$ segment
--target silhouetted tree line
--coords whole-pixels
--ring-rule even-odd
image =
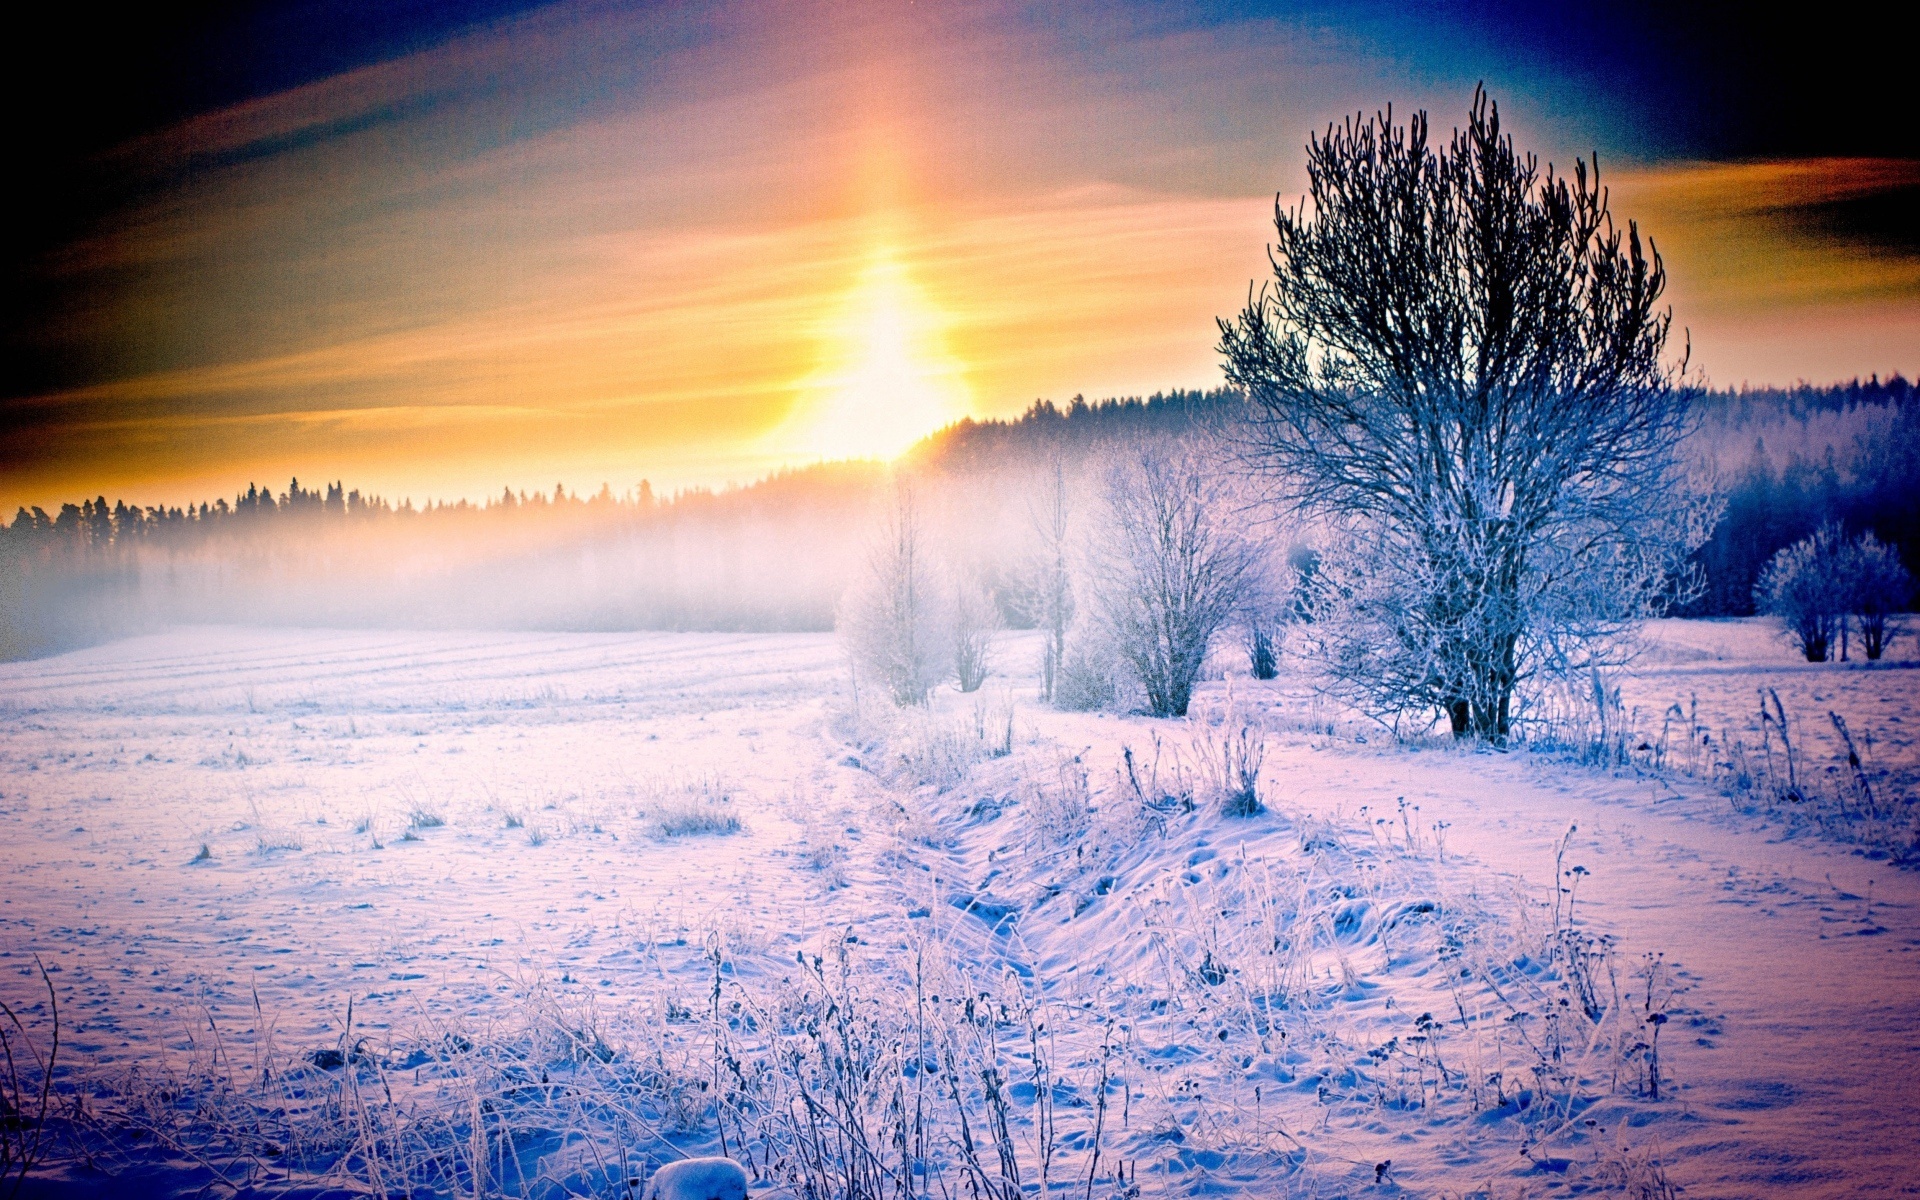
[[[254,482],[230,504],[224,498],[183,508],[128,505],[121,499],[110,506],[103,495],[79,504],[66,503],[52,516],[39,506],[19,508],[11,524],[0,525],[0,547],[47,562],[63,554],[103,555],[145,544],[166,543],[178,545],[224,533],[253,532],[269,521],[293,537],[319,520],[374,520],[486,512],[559,511],[650,513],[657,505],[646,480],[635,490],[617,498],[606,485],[593,497],[570,494],[558,483],[551,494],[506,491],[481,505],[462,500],[415,508],[410,499],[395,505],[384,498],[346,489],[338,480],[320,489],[303,488],[296,476],[278,496]],[[696,503],[701,493],[685,493],[687,502]]]
[[[1176,389],[1144,397],[1123,397],[1089,401],[1077,394],[1064,408],[1047,399],[1036,400],[1021,417],[1010,420],[962,420],[928,437],[911,451],[907,461],[916,468],[947,474],[967,474],[1029,468],[1059,459],[1078,461],[1103,446],[1155,436],[1177,436],[1228,421],[1243,401],[1235,389]]]

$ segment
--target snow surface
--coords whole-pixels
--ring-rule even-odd
[[[0,998],[46,1028],[36,954],[59,989],[70,1085],[192,1055],[211,1028],[233,1043],[319,1049],[339,1044],[350,1000],[355,1032],[400,1043],[425,1028],[485,1031],[537,991],[601,1005],[616,1033],[705,1002],[717,937],[737,987],[773,987],[796,954],[843,948],[881,986],[906,987],[915,946],[937,945],[958,970],[1047,1001],[1061,1048],[1063,1126],[1090,1119],[1084,1076],[1102,1039],[1122,1037],[1106,1151],[1144,1194],[1554,1195],[1641,1187],[1661,1171],[1688,1196],[1910,1196],[1920,1102],[1920,880],[1671,774],[1597,771],[1534,755],[1393,742],[1307,704],[1296,682],[1206,684],[1191,722],[1053,712],[1034,704],[1030,638],[1003,638],[988,689],[876,733],[864,723],[834,639],[818,635],[387,633],[191,628],[0,669]],[[1647,713],[1696,697],[1710,727],[1740,727],[1768,685],[1809,728],[1809,761],[1832,765],[1828,707],[1874,737],[1873,754],[1911,788],[1920,679],[1907,635],[1886,664],[1797,664],[1777,634],[1755,622],[1665,622],[1622,693]],[[1544,1044],[1555,982],[1541,958],[1558,850],[1567,831],[1576,930],[1615,946],[1614,1001],[1601,1031],[1664,1003],[1658,1101],[1591,1042],[1564,1096],[1535,1103],[1528,1047]],[[1121,749],[1148,760],[1156,735],[1193,773],[1209,714],[1250,713],[1273,730],[1261,782],[1264,815],[1144,814],[1127,800]],[[669,837],[661,813],[695,795],[739,830]],[[140,1189],[191,1195],[209,1183],[205,1163],[142,1164]],[[941,745],[971,728],[983,745],[1011,712],[1013,753],[943,761]],[[45,1187],[114,1190],[97,1173],[67,1161]],[[684,1153],[714,1152],[711,1129],[679,1137]],[[1261,971],[1291,973],[1256,995],[1248,981]],[[1074,808],[1074,773],[1084,773],[1092,808]],[[672,1158],[660,1145],[633,1145],[636,1161]],[[1015,1113],[1029,1140],[1038,1108]]]

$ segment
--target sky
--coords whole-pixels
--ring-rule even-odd
[[[815,459],[889,455],[954,418],[1015,415],[1034,401],[1218,385],[1215,317],[1233,313],[1264,274],[1275,197],[1300,193],[1307,136],[1354,111],[1426,109],[1448,130],[1484,80],[1519,142],[1558,164],[1597,153],[1616,215],[1637,220],[1668,259],[1671,300],[1698,369],[1720,387],[1920,371],[1920,149],[1864,17],[1842,6],[1774,27],[1733,6],[1593,5],[1314,3],[1275,5],[788,3],[303,2],[183,4],[104,31],[77,12],[6,85],[14,112],[33,114],[17,148],[27,216],[5,232],[5,361],[0,366],[0,511],[102,494],[144,504],[184,504],[298,476],[421,501],[523,489],[717,485]]]

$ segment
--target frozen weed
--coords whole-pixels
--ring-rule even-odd
[[[639,814],[651,836],[663,839],[708,835],[725,835],[738,832],[743,826],[734,808],[732,790],[713,776],[680,781],[658,781],[642,801]]]
[[[918,712],[907,715],[897,726],[888,746],[888,756],[896,785],[931,786],[942,793],[964,782],[974,765],[989,756],[989,745],[964,720]]]
[[[975,700],[971,713],[974,737],[983,748],[988,757],[1003,758],[1013,753],[1016,705],[1010,692],[1005,692],[990,705],[984,698]]]
[[[846,887],[849,882],[846,872],[848,849],[835,835],[837,830],[823,823],[810,823],[803,830],[801,848],[802,859],[809,869],[819,874],[823,886],[830,891]]]
[[[843,715],[839,726],[857,753],[848,757],[849,764],[864,768],[889,787],[906,791],[929,786],[940,794],[963,785],[979,763],[1012,755],[1014,747],[1014,705],[1005,698],[998,702],[976,701],[968,711],[955,713],[933,707],[875,712],[857,709]]]
[[[1594,1182],[1611,1194],[1630,1200],[1678,1200],[1680,1190],[1667,1176],[1657,1147],[1646,1145],[1635,1146],[1626,1141],[1629,1126],[1623,1123],[1595,1165],[1588,1173]]]
[[[1162,819],[1169,814],[1194,812],[1196,805],[1194,784],[1182,757],[1177,749],[1163,742],[1156,730],[1152,735],[1150,756],[1137,756],[1131,745],[1122,745],[1120,762],[1117,768],[1121,794],[1130,798],[1144,811]]]
[[[1230,707],[1219,725],[1201,721],[1193,739],[1193,753],[1208,787],[1220,805],[1223,814],[1232,817],[1250,817],[1265,811],[1258,794],[1258,777],[1265,758],[1266,740],[1264,731],[1237,714]]]
[[[44,1049],[14,1008],[0,1001],[0,1190],[10,1196],[17,1195],[25,1180],[51,1149],[49,1117],[55,1115],[54,1082],[60,1047],[60,1017],[58,996],[46,967],[36,957],[34,962],[47,993],[50,1034]]]
[[[886,793],[876,797],[870,812],[872,823],[887,833],[902,846],[915,845],[938,849],[949,845],[950,838],[929,812],[927,801],[931,799],[929,787],[911,796],[901,797]]]
[[[1834,730],[1832,763],[1822,772],[1808,753],[1808,732],[1772,688],[1759,688],[1753,715],[1744,727],[1712,729],[1701,721],[1697,698],[1671,705],[1660,715],[1657,730],[1645,712],[1624,706],[1619,690],[1596,672],[1585,690],[1564,688],[1537,699],[1521,728],[1525,742],[1533,748],[1601,768],[1677,774],[1713,785],[1736,807],[1793,825],[1811,826],[1825,837],[1866,847],[1870,854],[1904,863],[1920,862],[1920,808],[1909,782],[1874,761],[1872,731],[1855,732],[1839,714],[1828,710],[1825,723]]]
[[[849,829],[850,813],[842,809],[826,812],[813,792],[803,784],[795,783],[784,805],[784,815],[800,828],[799,856],[808,868],[820,874],[824,886],[830,891],[846,886],[848,882],[844,868],[849,853],[841,835]]]
[[[1047,775],[1037,778],[1023,776],[1014,792],[1029,845],[1045,849],[1070,844],[1086,833],[1091,823],[1091,804],[1086,770],[1078,757],[1061,756]]]

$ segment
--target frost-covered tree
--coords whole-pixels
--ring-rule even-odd
[[[1309,193],[1297,207],[1277,206],[1272,279],[1234,320],[1220,322],[1227,375],[1252,401],[1247,450],[1284,499],[1335,531],[1313,580],[1313,628],[1338,691],[1378,716],[1444,713],[1456,735],[1502,741],[1510,733],[1518,691],[1542,675],[1583,670],[1619,654],[1623,635],[1683,589],[1685,557],[1710,531],[1712,503],[1690,497],[1677,450],[1690,418],[1683,364],[1665,360],[1672,315],[1657,306],[1666,282],[1660,257],[1633,226],[1615,227],[1595,167],[1580,162],[1569,179],[1516,150],[1485,93],[1476,93],[1465,128],[1435,150],[1424,112],[1397,126],[1390,112],[1334,127],[1308,144]]]
[[[1260,680],[1270,680],[1276,677],[1278,670],[1278,625],[1263,615],[1254,615],[1247,620],[1245,627],[1246,641],[1251,677]]]
[[[1028,614],[1043,635],[1041,682],[1042,700],[1054,703],[1075,613],[1072,560],[1071,531],[1072,507],[1064,465],[1057,457],[1047,465],[1040,489],[1029,505],[1029,521],[1035,545],[1025,567]]]
[[[1753,590],[1756,610],[1779,617],[1808,662],[1825,662],[1848,614],[1852,591],[1847,577],[1849,548],[1838,523],[1827,523],[1812,534],[1778,551],[1763,570]]]
[[[964,693],[978,691],[991,671],[990,656],[993,637],[999,626],[999,617],[991,591],[974,574],[962,573],[953,580],[948,617],[954,678],[959,690]]]
[[[1108,521],[1093,563],[1099,607],[1115,650],[1132,670],[1155,716],[1184,716],[1213,637],[1236,615],[1245,583],[1258,561],[1259,548],[1246,534],[1225,475],[1190,444],[1155,441],[1114,459],[1107,471],[1105,493]]]
[[[944,676],[948,661],[937,599],[939,592],[912,486],[902,480],[886,496],[869,548],[865,571],[842,600],[836,623],[858,667],[880,682],[898,706],[925,704],[928,692]]]
[[[1300,577],[1284,556],[1264,552],[1243,583],[1239,612],[1235,622],[1248,658],[1250,675],[1257,680],[1271,680],[1277,676],[1287,622],[1294,617]]]
[[[1879,660],[1884,652],[1888,617],[1904,609],[1913,594],[1913,581],[1893,546],[1881,542],[1868,530],[1848,548],[1846,567],[1851,612],[1859,624],[1864,652],[1869,660]]]

